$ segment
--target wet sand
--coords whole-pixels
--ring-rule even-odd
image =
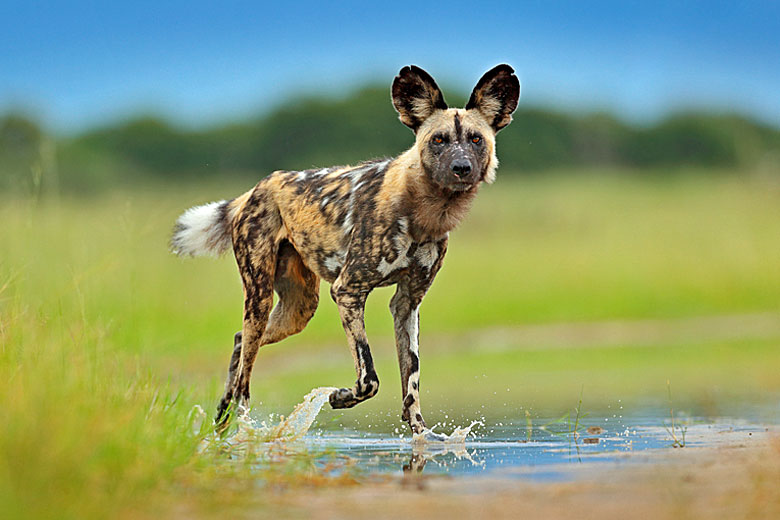
[[[669,449],[635,454],[637,464],[578,464],[570,469],[576,474],[574,479],[564,483],[544,483],[523,478],[459,477],[412,475],[347,487],[332,487],[276,489],[264,499],[265,504],[257,509],[239,511],[239,515],[253,516],[262,511],[278,517],[325,518],[449,518],[550,518],[618,519],[651,518],[656,519],[723,518],[780,519],[780,437],[775,430],[762,435],[724,436],[714,447]]]

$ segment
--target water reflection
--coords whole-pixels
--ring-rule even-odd
[[[607,462],[618,463],[640,459],[631,457],[631,453],[642,452],[650,454],[640,460],[652,460],[652,453],[662,453],[672,448],[673,441],[662,426],[620,427],[617,431],[601,430],[584,436],[536,431],[529,442],[524,429],[508,426],[455,445],[441,443],[418,446],[411,443],[409,438],[389,438],[380,434],[367,434],[363,432],[323,432],[315,437],[303,439],[310,450],[325,449],[351,458],[360,469],[368,474],[397,474],[405,476],[446,474],[451,475],[488,475],[497,477],[563,480],[582,463],[595,464]],[[713,446],[723,442],[744,442],[767,434],[764,425],[730,422],[694,424],[689,427],[687,440],[690,446]]]
[[[477,450],[469,451],[464,443],[459,445],[444,444],[433,447],[430,445],[412,445],[412,452],[409,461],[402,466],[402,470],[404,474],[415,473],[421,473],[425,467],[427,462],[432,461],[438,466],[446,468],[452,466],[454,463],[462,461],[469,463],[473,466],[481,467],[485,464],[477,455]]]
[[[413,452],[408,462],[402,466],[402,470],[404,474],[421,474],[426,466],[427,459],[424,453],[415,453]]]

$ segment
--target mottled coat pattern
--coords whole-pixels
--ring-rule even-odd
[[[448,108],[436,83],[426,72],[412,65],[401,70],[392,85],[392,100],[401,120],[417,134],[414,146],[396,158],[367,161],[359,165],[295,171],[276,171],[239,197],[190,209],[177,221],[171,248],[178,254],[218,253],[232,245],[244,288],[243,329],[235,335],[224,394],[219,404],[216,422],[222,424],[232,403],[247,404],[252,370],[259,348],[301,331],[316,312],[320,279],[331,283],[330,295],[337,305],[358,376],[354,386],[333,391],[329,401],[333,408],[349,408],[376,394],[379,384],[364,327],[364,306],[369,293],[376,287],[397,285],[389,307],[393,316],[402,387],[403,418],[417,434],[425,428],[419,396],[419,306],[441,266],[446,252],[449,232],[463,219],[482,182],[493,182],[496,168],[495,134],[509,123],[518,101],[520,85],[510,66],[500,64],[480,78],[464,110]]]

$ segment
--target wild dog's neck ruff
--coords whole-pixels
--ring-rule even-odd
[[[478,184],[466,191],[450,191],[435,184],[426,173],[419,158],[419,152],[416,145],[395,159],[391,168],[397,172],[387,172],[401,176],[405,185],[404,198],[404,205],[410,217],[411,228],[414,235],[422,235],[422,237],[415,236],[415,240],[424,237],[436,239],[443,236],[456,227],[466,215],[479,188]]]

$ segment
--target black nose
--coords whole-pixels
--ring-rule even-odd
[[[461,159],[462,160],[456,160],[452,162],[451,167],[456,176],[462,178],[468,175],[471,171],[471,166],[469,161]]]

